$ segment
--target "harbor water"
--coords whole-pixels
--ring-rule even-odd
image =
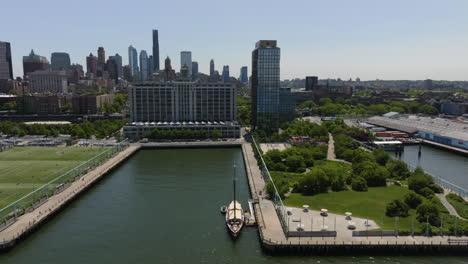
[[[416,256],[412,257],[386,256],[374,256],[371,251],[365,256],[326,257],[322,256],[272,256],[264,254],[259,243],[256,228],[245,228],[238,239],[233,241],[226,230],[224,219],[219,210],[221,205],[227,204],[232,198],[233,163],[238,165],[238,195],[244,208],[248,208],[248,191],[241,150],[234,148],[230,149],[194,149],[142,150],[107,176],[50,221],[10,251],[0,256],[0,264],[59,263],[181,263],[368,263],[468,263],[468,259],[464,257],[450,257]],[[410,151],[406,151],[404,155],[410,155]]]

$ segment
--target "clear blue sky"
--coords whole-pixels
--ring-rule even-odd
[[[37,54],[49,57],[53,51],[62,51],[70,53],[72,62],[79,63],[85,67],[85,57],[91,52],[96,55],[97,46],[105,46],[106,56],[118,53],[124,57],[124,65],[128,62],[127,48],[131,44],[139,50],[144,49],[151,55],[151,29],[159,29],[161,66],[166,55],[170,56],[176,69],[180,67],[180,50],[191,50],[193,60],[199,61],[200,72],[208,72],[210,58],[214,58],[217,70],[222,71],[222,65],[229,65],[233,76],[238,77],[240,67],[244,65],[251,66],[251,52],[258,39],[276,39],[281,49],[281,79],[302,78],[307,75],[317,75],[321,78],[360,78],[364,80],[375,79],[421,79],[468,80],[468,0],[393,0],[389,1],[369,0],[288,0],[241,0],[231,1],[215,0],[181,1],[139,0],[125,1],[83,0],[79,1],[45,0],[39,1],[33,0],[19,1],[2,1],[0,21],[0,40],[12,43],[14,76],[22,75],[22,56],[27,55],[32,47]]]

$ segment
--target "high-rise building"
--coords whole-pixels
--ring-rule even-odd
[[[181,68],[185,65],[188,69],[188,76],[191,76],[192,70],[191,71],[192,59],[192,53],[189,51],[182,51],[181,54]]]
[[[121,57],[118,53],[113,56],[113,57],[117,65],[118,78],[119,77],[123,77],[123,70],[122,55]]]
[[[141,50],[140,53],[139,57],[140,61],[140,77],[141,81],[144,81],[148,79],[148,58],[147,53],[145,50]]]
[[[210,61],[210,77],[213,77],[215,73],[215,66],[214,61],[212,58]]]
[[[172,68],[171,61],[169,57],[168,56],[165,60],[165,65],[164,69],[159,72],[155,79],[156,81],[163,82],[172,81],[176,79],[176,74],[174,70]]]
[[[13,78],[12,60],[11,55],[11,46],[9,42],[4,42],[0,41],[0,80],[14,79]]]
[[[99,47],[98,49],[97,66],[97,77],[103,77],[104,75],[106,61],[105,56],[105,51],[103,47]]]
[[[83,66],[79,64],[72,64],[67,71],[68,82],[77,84],[80,79],[85,76],[84,75]]]
[[[28,56],[23,56],[23,72],[25,76],[32,72],[41,70],[45,70],[49,68],[49,63],[46,57],[40,56],[41,55],[36,55],[32,49],[31,52]]]
[[[131,69],[129,65],[125,65],[123,68],[123,78],[128,81],[133,81],[133,78],[131,73]]]
[[[86,61],[87,73],[88,78],[95,78],[97,75],[97,57],[90,53],[90,55],[86,57]]]
[[[314,90],[314,89],[318,84],[318,77],[316,76],[306,76],[305,81],[305,87],[306,91],[310,91]]]
[[[152,55],[153,67],[151,70],[152,74],[153,72],[157,72],[160,70],[159,53],[159,43],[158,34],[158,30],[154,30],[152,31],[153,35],[153,45],[152,49],[153,53]]]
[[[118,75],[118,67],[117,62],[115,58],[115,56],[110,56],[108,60],[106,62],[106,68],[110,79],[117,81],[119,76]]]
[[[228,65],[224,65],[223,68],[222,74],[222,78],[223,82],[229,82],[230,78],[229,70],[229,66]]]
[[[198,62],[194,61],[193,61],[191,66],[192,68],[192,78],[195,79],[198,77]]]
[[[262,129],[267,132],[276,132],[279,128],[279,100],[280,78],[280,49],[277,45],[277,40],[261,40],[256,43],[256,47],[252,53],[252,116],[251,121],[254,128]]]
[[[29,88],[30,93],[67,93],[67,75],[65,71],[54,71],[46,70],[44,71],[36,71],[29,74],[30,81]]]
[[[131,75],[134,77],[138,75],[139,74],[138,63],[138,54],[136,49],[131,45],[130,45],[128,49],[129,57],[129,64],[131,72]]]
[[[71,64],[70,57],[68,53],[62,52],[55,52],[51,54],[51,69],[55,71],[64,70],[68,70]]]
[[[151,54],[148,58],[148,76],[150,77],[154,72],[154,64],[153,57]]]
[[[145,132],[155,129],[162,130],[187,130],[204,131],[208,137],[214,131],[219,131],[223,137],[240,137],[240,127],[236,121],[236,89],[232,84],[196,82],[188,81],[172,81],[170,82],[162,82],[138,84],[139,85],[129,87],[130,115],[131,122],[136,124],[124,126],[124,132],[125,136],[133,139],[142,138]]]
[[[240,73],[240,78],[239,78],[241,83],[245,84],[248,83],[248,68],[247,66],[243,66],[242,68],[241,66]]]

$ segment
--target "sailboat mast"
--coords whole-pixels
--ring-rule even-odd
[[[234,199],[234,220],[236,217],[236,165],[233,166],[234,171],[233,180],[233,189],[234,195],[233,193]]]

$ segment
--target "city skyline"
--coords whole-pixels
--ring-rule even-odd
[[[78,12],[87,12],[88,20],[68,19],[68,12],[59,12],[61,8],[52,1],[47,3],[32,3],[28,9],[15,2],[4,3],[5,12],[0,19],[1,24],[10,26],[3,28],[0,41],[11,42],[14,76],[23,76],[21,58],[29,54],[31,49],[49,59],[52,52],[65,52],[70,54],[71,62],[86,65],[86,56],[101,46],[110,54],[125,54],[130,44],[138,50],[152,51],[152,29],[158,29],[160,58],[171,57],[176,70],[180,69],[178,54],[184,50],[192,51],[193,60],[199,62],[199,71],[209,75],[209,62],[212,57],[219,66],[228,64],[232,70],[231,76],[239,76],[239,68],[250,65],[251,46],[259,39],[275,39],[282,43],[283,54],[281,79],[302,78],[309,75],[315,75],[321,78],[337,78],[346,79],[358,77],[362,80],[393,79],[424,80],[428,78],[436,80],[468,80],[468,38],[461,33],[468,29],[464,11],[468,9],[468,2],[452,0],[448,2],[424,1],[377,3],[371,1],[319,3],[300,1],[293,5],[266,5],[262,2],[250,3],[248,10],[241,9],[243,5],[233,6],[223,14],[211,13],[212,8],[220,4],[210,0],[202,3],[188,3],[178,23],[172,23],[172,12],[156,12],[154,7],[165,6],[157,10],[178,10],[176,4],[166,2],[140,3],[146,7],[140,14],[142,19],[139,23],[148,25],[136,27],[116,18],[112,27],[93,28],[103,13],[98,11],[110,7],[104,3],[93,3],[94,8],[90,9],[86,1],[71,6]],[[41,10],[46,12],[55,11],[49,16],[41,16],[41,23],[34,23],[39,29],[24,31]],[[123,7],[123,2],[117,1],[113,16],[127,15],[129,10]],[[22,21],[14,20],[14,14],[26,12]],[[265,19],[269,17],[285,16],[285,19],[277,20]],[[123,56],[123,64],[128,65],[128,56]],[[187,25],[192,29],[180,34]],[[239,12],[243,14],[242,20],[236,19]],[[57,24],[65,18],[67,23]],[[255,24],[259,20],[269,21]]]

